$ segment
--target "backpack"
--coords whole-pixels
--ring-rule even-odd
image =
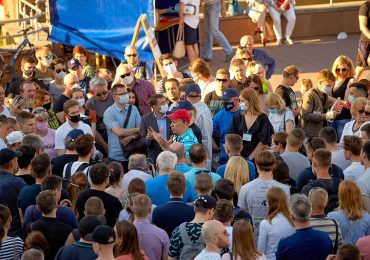
[[[65,175],[63,179],[63,188],[66,189],[67,187],[68,182],[69,184],[69,180],[71,177],[71,169],[74,162],[71,162],[67,164],[66,169]],[[84,171],[86,168],[92,166],[88,163],[83,163],[77,168],[76,172],[80,171]],[[87,177],[88,175],[89,169],[87,172]]]
[[[180,254],[179,260],[186,260],[193,259],[204,249],[205,245],[205,244],[200,233],[198,240],[194,243],[191,240],[186,230],[186,222],[181,224],[180,224],[179,228],[180,236],[184,245]]]

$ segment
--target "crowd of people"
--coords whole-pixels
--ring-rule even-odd
[[[168,53],[159,57],[166,76],[156,81],[150,64],[140,60],[136,47],[128,46],[124,51],[125,60],[114,71],[104,68],[96,69],[89,64],[88,54],[82,46],[74,47],[71,59],[53,57],[48,47],[38,47],[35,57],[23,56],[20,67],[22,74],[11,79],[0,91],[0,259],[53,259],[57,260],[80,259],[128,260],[153,259],[243,259],[370,259],[370,81],[357,78],[354,64],[348,56],[341,55],[334,61],[331,69],[324,68],[318,72],[316,86],[310,78],[299,79],[299,68],[293,65],[284,68],[280,85],[272,86],[269,81],[274,72],[275,60],[265,51],[254,47],[253,36],[244,35],[235,54],[226,43],[228,65],[212,73],[208,61],[212,52],[204,50],[205,59],[193,57],[188,69],[180,71],[177,66],[178,60]],[[292,87],[299,83],[302,98],[298,99]],[[291,40],[289,32],[285,40]],[[361,67],[361,60],[355,64]]]

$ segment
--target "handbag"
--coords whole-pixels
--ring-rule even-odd
[[[121,148],[124,156],[127,158],[131,155],[137,153],[142,154],[146,154],[147,150],[146,139],[145,137],[140,137],[139,135],[139,138],[131,141],[128,144],[124,145],[121,142]],[[132,109],[132,105],[129,105],[128,111],[127,114],[125,121],[123,125],[123,128],[127,128],[128,123],[130,118]]]
[[[173,50],[172,54],[175,58],[180,59],[184,57],[186,53],[185,49],[184,34],[184,26],[182,26],[180,25],[177,32],[176,42]]]

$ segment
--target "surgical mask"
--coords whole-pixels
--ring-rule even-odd
[[[42,61],[43,65],[47,67],[50,67],[50,65],[52,62],[52,58],[43,58]]]
[[[127,104],[129,100],[129,95],[127,94],[123,94],[125,95],[121,95],[120,98],[119,102],[123,105]]]
[[[78,123],[79,122],[81,118],[79,114],[74,116],[69,116],[69,120],[74,123]]]
[[[329,95],[331,95],[332,91],[332,88],[327,86],[326,86],[321,90],[324,94],[325,93]]]
[[[167,113],[167,112],[169,108],[168,104],[167,103],[163,105],[160,107],[160,112],[163,114]]]
[[[131,74],[130,76],[126,76],[126,77],[122,79],[122,83],[125,85],[129,85],[133,82],[134,78]]]
[[[278,109],[276,108],[272,109],[270,109],[270,113],[272,114],[276,114],[278,111]]]
[[[224,107],[226,111],[229,111],[233,109],[234,107],[234,102],[224,102]]]
[[[50,110],[51,108],[51,102],[49,103],[43,105],[43,106],[46,110]]]
[[[248,104],[247,106],[245,102],[241,102],[240,105],[240,109],[242,113],[247,111],[248,109]]]
[[[62,71],[58,72],[60,73],[55,73],[56,80],[57,78],[59,80],[64,78],[66,74],[66,72]]]
[[[36,128],[41,131],[44,131],[48,129],[48,123],[46,122],[36,122]]]
[[[26,76],[28,78],[32,78],[34,75],[34,70],[27,70],[23,71],[24,76]]]
[[[348,102],[351,104],[354,102],[355,98],[353,95],[349,95],[348,98]]]
[[[80,88],[80,85],[77,83],[75,83],[72,87],[71,89],[78,88]]]
[[[174,74],[177,70],[175,63],[171,63],[171,64],[164,66],[164,71],[168,74]]]
[[[85,99],[81,98],[83,99],[78,99],[77,102],[78,102],[80,107],[82,107],[85,103]]]

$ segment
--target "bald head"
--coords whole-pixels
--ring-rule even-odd
[[[208,244],[213,242],[212,239],[213,241],[212,237],[218,234],[222,234],[224,232],[225,228],[221,222],[217,220],[212,220],[208,221],[203,224],[201,232],[203,240],[204,240],[205,244]]]
[[[143,154],[134,154],[129,157],[128,168],[129,170],[137,168],[144,170],[146,169],[146,156]]]
[[[74,74],[68,73],[64,78],[64,84],[66,89],[70,90],[74,84],[74,83],[78,82],[78,77]]]
[[[128,54],[129,52],[129,54],[133,52],[137,52],[137,51],[136,47],[130,45],[126,47],[125,50],[125,54]]]
[[[240,42],[240,46],[247,47],[247,50],[251,53],[252,53],[254,42],[253,37],[249,35],[244,35],[246,36],[241,37]]]
[[[183,144],[179,142],[175,142],[173,143],[169,146],[169,150],[176,154],[176,155],[179,161],[180,160],[181,160],[185,158],[185,149]]]

